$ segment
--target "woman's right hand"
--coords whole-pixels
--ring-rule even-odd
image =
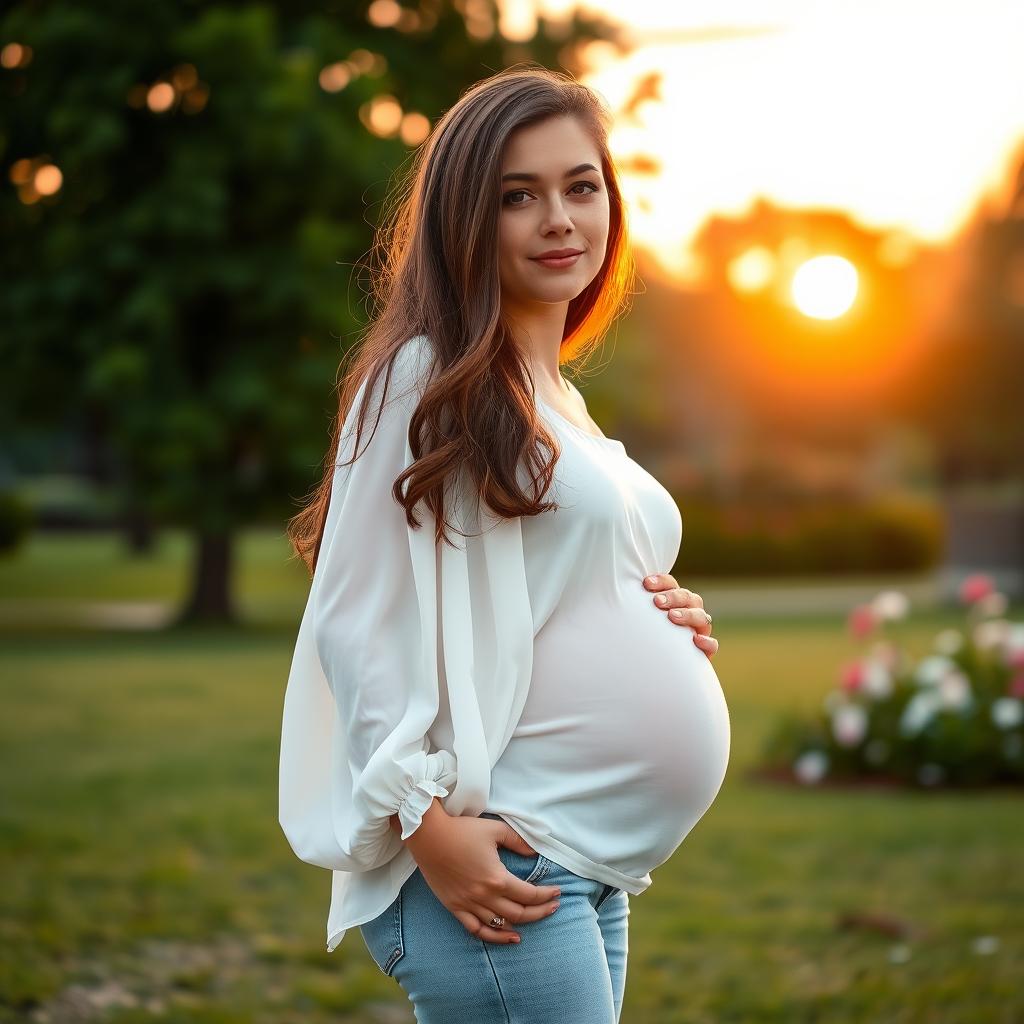
[[[449,815],[436,797],[418,827],[405,842],[430,888],[440,901],[470,933],[486,941],[500,943],[518,941],[518,933],[489,925],[493,916],[505,917],[506,925],[524,923],[544,918],[555,911],[560,890],[557,886],[538,886],[521,880],[507,870],[497,853],[497,846],[504,846],[523,854],[535,854],[523,838],[503,821],[489,818]]]

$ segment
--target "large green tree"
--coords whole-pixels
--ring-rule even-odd
[[[359,306],[365,284],[354,270],[367,256],[388,184],[405,163],[416,138],[374,134],[367,122],[367,105],[382,94],[433,121],[472,82],[523,59],[571,70],[577,43],[613,36],[608,25],[578,20],[556,31],[544,22],[528,45],[501,38],[494,4],[476,4],[470,23],[449,2],[408,7],[393,25],[394,7],[350,2],[217,4],[154,0],[145,4],[14,3],[3,14],[0,145],[7,184],[0,195],[3,229],[0,301],[3,427],[71,425],[96,438],[112,455],[126,523],[185,526],[195,538],[194,573],[182,619],[231,619],[231,538],[238,527],[257,520],[283,522],[314,481],[325,446],[337,365],[368,312]]]

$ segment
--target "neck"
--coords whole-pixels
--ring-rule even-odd
[[[505,307],[503,311],[516,343],[524,353],[529,362],[534,379],[538,386],[544,383],[552,390],[567,393],[568,389],[559,371],[559,359],[568,303],[538,304],[529,309]]]

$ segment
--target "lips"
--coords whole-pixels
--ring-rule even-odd
[[[582,255],[581,251],[577,250],[559,250],[567,255],[532,257],[533,261],[544,268],[554,270],[571,268],[578,262]]]
[[[549,260],[578,255],[582,251],[572,248],[563,248],[561,249],[555,249],[547,251],[532,258],[536,260]]]

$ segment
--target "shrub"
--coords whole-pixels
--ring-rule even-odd
[[[995,589],[990,578],[980,574],[966,579],[959,596],[966,607],[966,629],[944,629],[935,636],[933,652],[916,663],[885,632],[886,623],[906,617],[909,602],[899,591],[882,591],[871,603],[853,608],[847,625],[855,640],[868,649],[860,656],[839,667],[837,685],[825,696],[821,709],[809,722],[791,714],[779,720],[764,747],[764,774],[779,774],[808,786],[826,780],[877,779],[924,787],[1024,782],[1024,624],[1003,618],[1007,599]]]
[[[762,506],[751,502],[737,508],[694,495],[678,498],[683,520],[683,539],[680,562],[686,574],[733,575],[821,574],[843,572],[914,572],[934,566],[941,558],[944,535],[942,514],[933,504],[907,498],[861,503],[823,503]]]

